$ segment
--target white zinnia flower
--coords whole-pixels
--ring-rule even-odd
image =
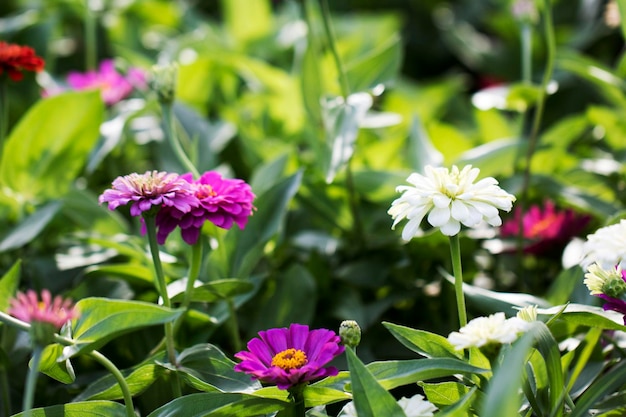
[[[499,312],[486,317],[479,317],[472,320],[457,332],[452,332],[448,337],[448,341],[454,346],[456,350],[460,350],[471,347],[480,347],[492,343],[504,344],[513,342],[517,339],[519,334],[529,329],[531,323],[516,317],[506,319],[504,312]]]
[[[618,298],[626,292],[626,283],[622,276],[622,270],[619,266],[607,269],[603,269],[599,264],[596,263],[589,266],[588,271],[585,275],[584,283],[589,290],[591,295],[598,295],[605,294],[612,297]]]
[[[407,417],[433,417],[435,412],[438,408],[428,401],[421,395],[418,394],[410,398],[403,397],[397,401]],[[355,407],[353,402],[348,402],[343,408],[337,417],[358,417]]]
[[[396,190],[403,193],[398,199],[394,200],[388,212],[394,220],[392,229],[405,218],[409,220],[402,233],[403,239],[408,241],[420,233],[420,225],[424,217],[428,215],[427,220],[433,226],[439,228],[444,235],[451,236],[458,234],[462,224],[468,227],[475,227],[483,220],[493,226],[500,226],[502,222],[497,209],[510,211],[516,198],[499,187],[497,180],[491,177],[484,178],[474,184],[474,180],[478,177],[480,170],[467,164],[460,172],[456,165],[450,170],[443,168],[425,167],[425,176],[417,173],[412,173],[407,180],[412,186],[398,186]]]
[[[621,220],[620,223],[607,226],[599,229],[594,233],[587,236],[587,240],[583,244],[581,265],[585,270],[590,265],[597,262],[602,268],[607,269],[620,265],[622,268],[626,267],[626,220]]]

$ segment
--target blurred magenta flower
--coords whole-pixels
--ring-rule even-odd
[[[250,187],[245,181],[238,179],[225,179],[216,171],[207,171],[199,179],[194,181],[191,173],[180,176],[193,187],[194,194],[199,204],[189,211],[183,211],[176,207],[163,208],[157,215],[156,221],[158,229],[157,239],[160,245],[164,243],[167,237],[176,227],[180,226],[182,239],[189,244],[196,244],[204,222],[208,220],[220,228],[229,229],[235,224],[241,229],[245,227],[254,207],[252,203],[255,197]]]
[[[22,71],[30,71],[39,72],[43,70],[45,63],[44,59],[36,55],[34,50],[31,47],[18,45],[0,41],[0,75],[2,75],[5,71],[13,81],[20,81],[23,77]]]
[[[41,293],[41,300],[34,290],[29,290],[25,293],[19,293],[10,302],[11,306],[7,312],[18,319],[31,324],[38,323],[42,323],[52,325],[55,330],[59,330],[67,321],[78,317],[78,312],[73,306],[71,300],[62,298],[61,296],[52,297],[50,292],[45,288]]]
[[[562,250],[565,245],[585,228],[591,219],[590,215],[581,215],[570,209],[558,210],[553,202],[548,200],[544,202],[543,207],[532,205],[523,215],[521,209],[516,209],[512,218],[504,222],[501,231],[501,237],[517,237],[519,230],[520,216],[522,216],[523,236],[527,241],[523,249],[525,253],[539,255]]]
[[[101,90],[102,99],[108,105],[112,105],[129,96],[134,89],[138,89],[143,90],[147,88],[146,76],[144,72],[137,68],[130,68],[126,74],[122,74],[118,72],[112,59],[102,60],[97,71],[89,71],[85,73],[75,72],[70,72],[66,80],[70,88],[76,90],[97,89]]]
[[[133,173],[115,179],[112,184],[112,189],[107,189],[99,196],[99,203],[108,203],[109,210],[115,210],[117,207],[131,203],[130,212],[131,216],[139,216],[153,209],[157,210],[163,207],[173,207],[185,214],[198,205],[198,201],[194,193],[195,191],[191,184],[176,173],[159,172],[155,170],[141,174]]]
[[[259,332],[259,338],[252,338],[247,345],[248,351],[237,352],[234,356],[243,361],[234,366],[235,371],[244,372],[251,375],[253,379],[270,384],[274,384],[280,389],[285,390],[300,384],[324,377],[338,375],[338,370],[334,367],[323,367],[328,363],[343,352],[345,348],[340,342],[340,337],[333,331],[326,329],[309,330],[308,325],[291,324],[289,328],[276,328]]]

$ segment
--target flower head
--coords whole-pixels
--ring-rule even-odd
[[[435,412],[437,411],[437,407],[424,398],[421,394],[417,394],[410,398],[403,397],[398,400],[398,403],[407,417],[433,417]],[[339,415],[339,417],[358,417],[354,404],[351,400],[344,406]]]
[[[624,298],[626,294],[626,273],[618,264],[616,267],[605,269],[596,263],[589,266],[588,271],[585,275],[584,283],[589,290],[591,295],[597,296],[605,301],[602,309],[616,311],[624,315],[624,322],[626,325],[626,302]]]
[[[289,328],[276,328],[259,332],[259,338],[252,338],[247,345],[248,351],[237,352],[234,356],[243,361],[234,366],[235,371],[249,373],[252,378],[268,384],[275,384],[280,389],[288,389],[299,384],[324,377],[337,375],[338,371],[335,367],[323,367],[329,362],[344,351],[345,347],[340,344],[340,338],[335,332],[325,329],[309,330],[309,326],[298,324],[291,324]]]
[[[39,72],[43,70],[45,62],[42,58],[36,55],[34,50],[30,47],[11,44],[0,40],[0,75],[2,75],[5,71],[13,81],[20,81],[23,77],[22,71],[30,71]]]
[[[178,70],[177,64],[167,64],[165,65],[156,65],[152,67],[152,74],[150,86],[152,90],[156,92],[158,98],[161,103],[172,103],[174,100],[176,92],[176,85]]]
[[[70,87],[75,90],[97,89],[101,90],[102,99],[108,105],[112,105],[120,101],[130,95],[135,88],[142,89],[146,89],[146,76],[142,70],[135,68],[130,68],[126,74],[122,74],[118,72],[112,59],[102,60],[97,71],[89,71],[84,73],[76,72],[70,72],[67,78],[67,82]]]
[[[130,212],[131,216],[139,216],[155,207],[160,209],[162,207],[173,207],[183,213],[189,212],[192,208],[197,206],[197,201],[191,184],[182,178],[178,174],[154,171],[148,171],[143,174],[134,173],[114,179],[112,189],[105,190],[99,198],[99,203],[108,203],[109,210],[115,210],[117,207],[131,203]]]
[[[339,333],[342,344],[355,348],[357,347],[361,340],[361,329],[357,322],[353,320],[345,320],[340,324]]]
[[[225,179],[217,171],[207,171],[198,180],[194,181],[191,173],[180,176],[190,184],[198,203],[192,210],[186,212],[174,207],[163,210],[157,216],[156,222],[159,229],[157,237],[160,244],[164,243],[167,237],[176,227],[180,226],[183,240],[191,245],[197,241],[204,222],[208,220],[220,228],[229,229],[235,224],[241,229],[245,227],[254,207],[252,203],[255,196],[252,192],[250,187],[245,181],[238,179]]]
[[[467,165],[461,171],[454,165],[451,170],[426,166],[424,175],[413,173],[407,179],[411,186],[398,186],[396,191],[404,193],[398,199],[394,200],[388,212],[394,220],[392,229],[401,221],[406,218],[408,222],[402,233],[403,239],[408,241],[420,233],[420,225],[424,217],[428,215],[427,220],[433,226],[439,228],[444,235],[451,236],[458,234],[462,224],[468,227],[475,227],[484,220],[492,226],[501,225],[498,209],[507,211],[511,210],[515,197],[500,188],[497,181],[491,177],[485,178],[474,184],[474,180],[478,177],[479,169]]]
[[[549,253],[558,250],[562,250],[569,240],[583,230],[590,220],[590,215],[580,215],[570,209],[562,210],[557,210],[553,201],[546,201],[542,207],[533,204],[523,215],[520,209],[516,209],[514,217],[503,223],[500,234],[504,237],[515,237],[519,234],[520,216],[523,230],[523,237],[529,242],[524,247],[524,252],[537,255]]]
[[[597,263],[603,268],[608,269],[620,264],[622,268],[626,267],[626,220],[621,220],[620,223],[607,226],[599,229],[594,233],[587,236],[587,240],[583,243],[581,265],[586,270],[590,264]]]
[[[506,319],[505,314],[501,312],[485,317],[479,317],[472,320],[457,332],[452,332],[448,337],[448,341],[454,346],[456,350],[460,350],[471,347],[480,347],[491,344],[499,344],[512,343],[518,338],[519,334],[528,330],[530,323],[517,317]]]
[[[537,316],[538,314],[537,309],[537,305],[530,305],[523,308],[520,308],[517,314],[516,313],[516,317],[527,322],[533,322],[537,320]]]

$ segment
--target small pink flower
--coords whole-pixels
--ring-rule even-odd
[[[61,296],[57,296],[53,299],[49,291],[45,289],[41,292],[41,300],[39,300],[36,292],[30,289],[25,293],[18,293],[16,297],[11,300],[11,306],[8,311],[9,314],[25,322],[32,323],[46,323],[52,325],[57,331],[68,321],[78,317],[78,311],[73,307],[72,302],[68,299],[64,300]]]

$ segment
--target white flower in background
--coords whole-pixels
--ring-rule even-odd
[[[589,290],[591,295],[598,295],[605,294],[611,297],[620,298],[626,291],[626,283],[623,278],[622,274],[622,270],[619,266],[607,269],[604,269],[596,263],[589,266],[588,271],[585,275],[584,283]]]
[[[460,350],[471,347],[479,347],[490,344],[499,344],[512,343],[518,338],[519,334],[527,331],[532,324],[518,317],[506,318],[504,312],[499,312],[486,317],[479,317],[472,320],[457,332],[452,332],[448,337],[448,341],[454,346],[456,350]]]
[[[583,269],[587,269],[592,263],[598,263],[603,269],[609,269],[619,265],[623,268],[626,267],[626,220],[621,220],[620,223],[607,226],[599,229],[594,233],[587,236],[587,240],[583,243],[582,252],[582,258],[580,264]]]
[[[408,222],[402,232],[403,239],[408,241],[420,233],[420,225],[424,217],[428,215],[427,220],[434,227],[439,228],[444,235],[451,236],[458,234],[462,224],[468,227],[474,227],[480,224],[483,220],[493,226],[500,226],[502,222],[498,210],[510,211],[516,198],[499,187],[497,180],[491,177],[484,178],[474,184],[480,170],[467,164],[460,172],[457,166],[453,166],[451,170],[441,167],[437,168],[430,166],[425,166],[425,176],[418,173],[412,173],[406,181],[413,185],[407,186],[398,186],[396,190],[403,193],[398,199],[394,200],[388,212],[394,220],[392,229],[401,221],[406,218]]]
[[[516,316],[518,318],[523,320],[527,322],[533,322],[537,320],[537,314],[538,316],[537,309],[538,309],[537,305],[531,305],[520,309],[519,310]]]
[[[433,417],[435,412],[437,411],[437,407],[428,401],[421,395],[418,394],[410,398],[402,397],[398,402],[398,403],[405,413],[406,417]],[[353,402],[348,402],[343,408],[337,417],[358,417],[355,407]]]

